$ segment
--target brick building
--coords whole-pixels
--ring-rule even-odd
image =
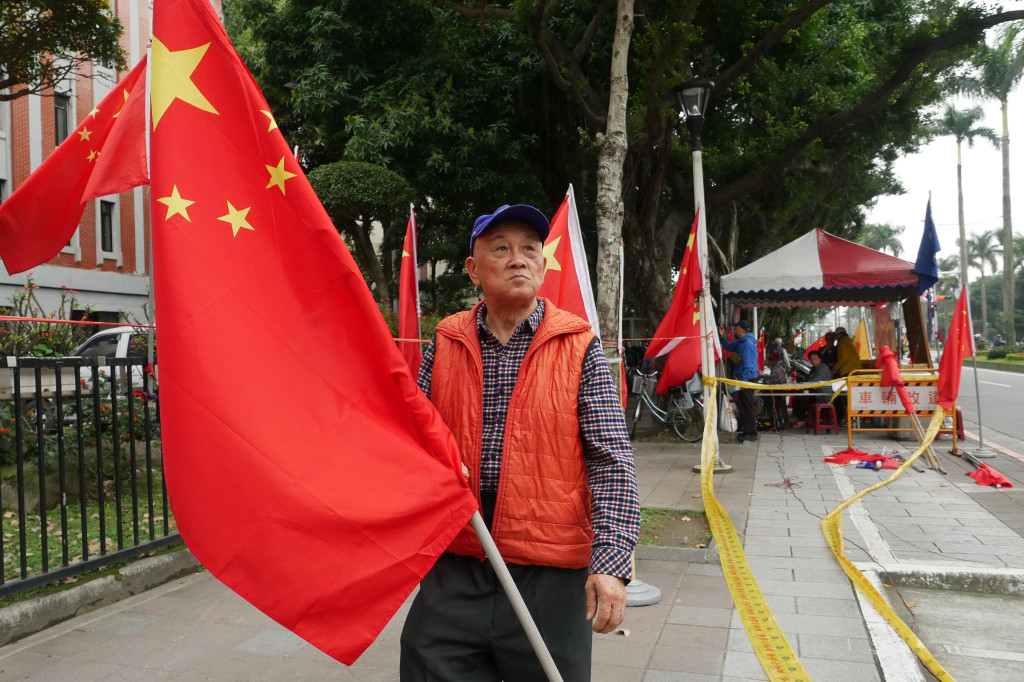
[[[69,244],[50,261],[27,272],[12,276],[0,266],[0,307],[4,304],[14,289],[24,285],[30,274],[38,286],[37,296],[46,312],[57,306],[63,286],[74,289],[81,304],[90,306],[95,312],[92,318],[113,322],[122,320],[127,312],[142,322],[146,320],[144,309],[150,293],[150,273],[149,264],[150,194],[147,186],[90,201]],[[0,104],[0,201],[6,199],[79,124],[128,71],[117,73],[96,62],[81,67],[76,78],[39,95],[28,95]],[[129,70],[145,56],[151,33],[151,0],[111,0],[111,7],[125,27],[120,42],[127,55]],[[210,0],[218,13],[222,13],[221,0]]]

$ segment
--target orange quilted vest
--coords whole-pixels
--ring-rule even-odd
[[[580,437],[577,404],[583,360],[594,335],[585,321],[545,301],[545,314],[522,363],[508,408],[500,479],[491,533],[504,560],[509,563],[574,568],[589,566],[593,534],[590,523],[590,498]],[[482,358],[476,322],[477,307],[447,318],[438,325],[430,397],[459,443],[462,459],[470,471],[470,486],[479,500],[482,427]],[[475,532],[467,525],[447,549],[451,553],[486,558]]]

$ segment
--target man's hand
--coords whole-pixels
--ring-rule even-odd
[[[587,595],[587,620],[593,619],[592,630],[599,633],[609,633],[621,624],[624,618],[627,594],[622,579],[611,575],[594,573],[589,576],[585,587]]]

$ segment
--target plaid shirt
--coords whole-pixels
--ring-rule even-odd
[[[640,518],[637,486],[632,451],[619,398],[600,344],[592,344],[584,361],[578,397],[578,412],[589,486],[592,493],[591,523],[595,534],[589,571],[630,579],[631,575],[631,557],[639,530]],[[481,489],[490,492],[497,491],[501,467],[507,411],[521,364],[544,316],[544,301],[539,299],[537,308],[517,329],[504,347],[485,325],[486,303],[478,310],[477,321],[483,361],[483,433],[481,459]],[[436,341],[432,341],[424,353],[418,376],[418,384],[429,399]]]

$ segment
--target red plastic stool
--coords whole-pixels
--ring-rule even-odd
[[[966,439],[961,409],[957,406],[955,418],[956,429],[955,440],[965,441]],[[939,435],[948,434],[952,435],[953,431],[952,429],[940,429],[938,436]]]
[[[815,403],[812,408],[808,416],[805,432],[813,428],[815,435],[832,430],[838,435],[839,429],[835,407],[830,403]]]

